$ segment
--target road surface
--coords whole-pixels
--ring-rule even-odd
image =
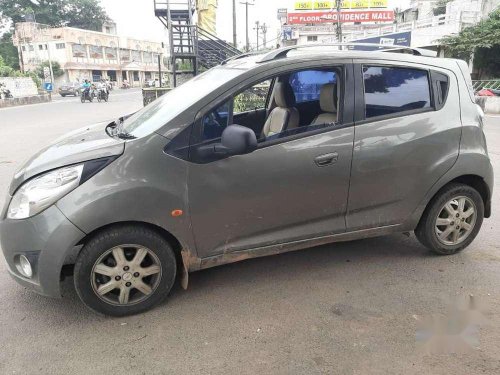
[[[496,187],[492,218],[485,221],[478,238],[466,251],[451,257],[433,256],[411,236],[398,235],[323,246],[282,255],[245,261],[192,274],[187,292],[176,285],[168,302],[142,315],[116,319],[99,316],[85,308],[78,300],[70,280],[64,284],[66,297],[60,300],[41,297],[17,285],[8,275],[3,257],[0,262],[0,374],[168,374],[256,374],[500,374],[500,201],[500,117],[488,117],[486,129],[490,152],[496,172]],[[70,97],[52,103],[0,110],[0,201],[4,197],[11,176],[24,159],[59,135],[88,124],[112,119],[141,107],[140,92],[114,90],[109,103],[82,104]],[[426,354],[418,350],[416,334],[420,322],[433,314],[449,315],[449,306],[457,297],[471,294],[481,299],[483,315],[489,322],[470,334],[474,348],[467,354]]]

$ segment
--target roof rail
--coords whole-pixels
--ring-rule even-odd
[[[224,60],[220,63],[220,65],[224,65],[229,62],[233,60],[235,60],[253,55],[260,54],[260,52],[252,51],[248,51],[250,52],[247,52],[232,56]]]
[[[321,44],[317,43],[315,44],[297,45],[280,48],[272,51],[266,54],[256,62],[265,62],[286,57],[289,51],[306,48],[327,47],[335,46],[339,47],[346,46],[346,47],[351,46],[369,47],[376,48],[377,50],[381,49],[385,52],[410,51],[414,55],[419,56],[436,57],[437,53],[434,51],[418,48],[413,48],[405,46],[391,45],[383,45],[372,43],[335,43]]]

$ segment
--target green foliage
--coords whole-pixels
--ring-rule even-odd
[[[0,77],[29,77],[33,79],[33,80],[39,89],[41,86],[41,81],[38,77],[35,72],[29,72],[23,73],[18,70],[16,70],[9,66],[5,64],[5,62],[2,56],[0,56]]]
[[[459,34],[455,35],[447,36],[441,39],[440,43],[445,46],[445,51],[448,56],[468,60],[474,55],[474,66],[479,69],[479,79],[484,74],[495,76],[500,76],[500,8],[489,14],[489,17],[470,27],[464,28]]]
[[[0,26],[25,21],[25,15],[31,13],[35,15],[36,22],[53,26],[68,26],[92,30],[100,31],[103,23],[110,19],[100,4],[100,0],[40,0],[36,1],[28,0],[0,0]]]
[[[52,63],[52,70],[54,77],[55,78],[56,78],[64,74],[64,72],[61,68],[60,64],[56,61],[55,61],[53,62]],[[48,67],[50,66],[49,61],[43,61],[36,69],[35,74],[40,78],[44,78],[44,73],[43,71],[44,67]]]
[[[12,35],[9,31],[0,38],[0,55],[3,59],[5,65],[9,66],[14,69],[19,70],[19,61],[18,52],[17,48],[13,45],[12,40]]]
[[[473,26],[465,28],[457,35],[452,35],[444,37],[440,41],[446,48],[447,52],[452,56],[465,59],[469,59],[477,48],[489,49],[500,44],[500,8],[490,14],[488,18],[481,21],[477,24]]]

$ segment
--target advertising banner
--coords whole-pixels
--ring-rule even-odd
[[[351,41],[354,43],[371,43],[378,44],[382,46],[411,46],[411,32],[410,31],[406,32],[402,32],[367,38]],[[374,50],[378,49],[377,47],[363,46],[348,46],[348,49],[357,50]]]
[[[341,9],[355,9],[378,8],[388,8],[388,0],[341,0]],[[294,6],[294,10],[317,10],[336,9],[337,5],[335,0],[316,1],[308,0],[301,1],[295,1]]]
[[[115,48],[109,47],[105,47],[105,54],[106,58],[112,60],[116,60],[117,58],[117,51]]]
[[[73,57],[87,57],[87,51],[86,46],[79,44],[73,44],[72,47],[72,51]]]
[[[340,22],[394,22],[394,12],[391,10],[368,10],[366,11],[344,11],[340,13]],[[292,25],[295,24],[326,23],[337,22],[338,18],[337,12],[325,11],[321,12],[302,12],[288,13],[288,24]]]
[[[89,46],[90,53],[90,57],[96,59],[102,59],[103,57],[103,48],[100,46],[96,46],[93,45]]]

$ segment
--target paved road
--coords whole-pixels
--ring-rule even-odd
[[[496,188],[492,218],[486,221],[479,236],[466,252],[450,257],[433,256],[412,237],[398,235],[318,247],[299,252],[241,262],[192,274],[188,292],[176,286],[168,302],[145,314],[120,319],[101,317],[87,310],[78,300],[70,282],[64,285],[66,298],[59,300],[47,299],[25,290],[8,277],[3,258],[0,263],[0,374],[49,374],[126,373],[130,374],[203,373],[252,374],[256,373],[301,374],[500,374],[500,222],[500,189]],[[23,159],[58,135],[88,123],[106,120],[141,107],[139,93],[114,91],[109,104],[81,104],[70,98],[54,103],[0,111],[0,190],[5,191],[11,175]],[[415,338],[418,322],[432,314],[446,314],[451,301],[464,294],[479,295],[486,306],[483,313],[490,323],[479,328],[479,345],[467,355],[425,355],[418,351]],[[500,177],[500,118],[488,117],[486,132],[498,182]]]

